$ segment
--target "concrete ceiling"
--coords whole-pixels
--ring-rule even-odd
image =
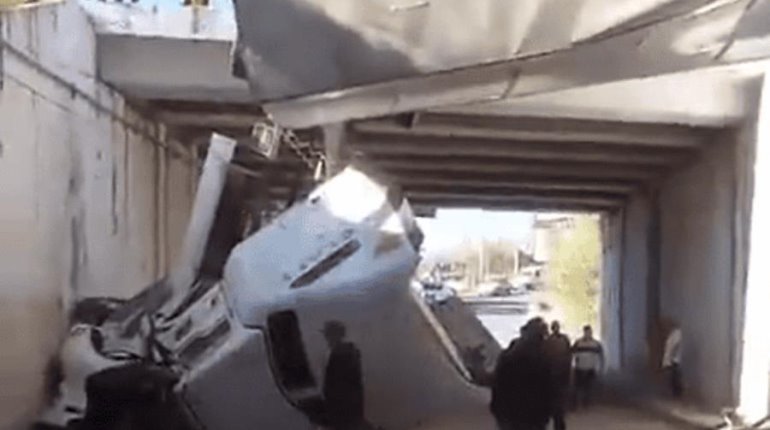
[[[431,112],[390,118],[358,121],[350,124],[347,136],[351,151],[388,175],[401,186],[414,205],[422,208],[445,207],[480,207],[493,209],[606,211],[621,208],[629,195],[663,180],[670,171],[687,163],[721,130],[710,127],[561,118],[547,118]]]
[[[711,69],[662,75],[641,79],[634,79],[504,100],[437,107],[428,111],[435,112],[503,116],[523,116],[576,118],[613,121],[684,124],[688,125],[723,126],[734,124],[746,115],[747,110],[744,85],[747,79],[757,74],[754,67]]]
[[[246,139],[254,122],[269,113],[288,124],[308,128],[300,133],[308,144],[307,150],[323,150],[318,124],[353,119],[347,126],[347,148],[392,177],[421,212],[429,214],[434,207],[478,207],[508,209],[605,211],[620,208],[629,194],[660,181],[667,173],[690,160],[721,128],[731,126],[746,114],[744,85],[760,61],[691,71],[703,59],[692,52],[671,63],[665,51],[710,21],[721,15],[734,28],[748,5],[742,1],[624,1],[621,8],[609,8],[600,0],[575,2],[595,12],[589,26],[585,22],[544,41],[529,40],[544,30],[528,26],[529,36],[511,32],[510,45],[484,46],[477,52],[459,36],[470,34],[460,27],[457,35],[422,40],[431,47],[449,43],[446,49],[428,53],[395,43],[418,60],[420,76],[370,83],[323,93],[323,72],[284,86],[262,67],[271,96],[232,76],[230,60],[235,23],[207,9],[170,18],[120,5],[99,5],[97,24],[100,76],[190,141],[213,130]],[[260,190],[276,200],[291,200],[298,189],[311,183],[311,172],[294,150],[283,148],[278,162],[268,162],[243,149],[235,156],[238,164]],[[543,1],[517,5],[534,21],[557,25],[565,16],[552,15],[558,3]],[[359,72],[386,73],[402,71],[352,64],[345,74],[330,74],[337,86],[354,84]],[[279,50],[295,57],[287,66],[298,60],[308,72],[346,65],[309,61],[306,54],[284,47]],[[412,14],[399,8],[364,25],[380,25],[398,34],[421,20],[393,27],[386,17]],[[470,9],[481,22],[497,15],[490,2],[483,1]],[[285,7],[315,0],[255,1],[273,5],[281,19],[297,19],[280,15]],[[347,0],[323,1],[323,8],[353,7],[348,12],[361,18],[359,7]],[[700,40],[720,41],[730,32],[720,26]],[[586,41],[562,52],[554,47],[577,36]],[[485,63],[481,60],[495,60],[508,51],[524,55],[507,62]],[[668,58],[660,69],[648,62],[658,55]],[[295,26],[297,40],[317,42]],[[666,19],[686,19],[686,24],[670,26]],[[294,97],[265,103],[263,99],[290,95]],[[710,6],[691,16],[693,6]],[[415,2],[396,3],[410,10]],[[639,42],[652,48],[638,52]],[[323,37],[344,37],[333,32]],[[457,14],[442,7],[441,13]],[[458,65],[469,67],[443,71]],[[172,30],[163,27],[173,21]]]
[[[286,127],[302,128],[350,119],[425,110],[496,115],[584,118],[641,122],[666,122],[699,125],[725,125],[743,116],[741,84],[746,76],[766,65],[719,66],[708,71],[676,72],[704,66],[694,62],[654,70],[649,67],[664,64],[666,49],[683,49],[684,40],[711,50],[728,30],[756,31],[743,35],[748,39],[734,41],[728,46],[744,53],[733,59],[754,59],[763,55],[762,25],[751,25],[751,18],[762,14],[770,0],[756,2],[747,14],[743,0],[612,1],[612,8],[598,0],[573,1],[576,10],[566,31],[563,14],[552,13],[556,3],[546,0],[514,3],[521,14],[494,22],[498,1],[460,2],[459,9],[446,8],[455,1],[431,4],[426,10],[410,10],[412,2],[335,0],[322,2],[325,8],[319,12],[353,14],[343,21],[359,17],[361,10],[374,10],[379,18],[359,22],[368,38],[415,37],[416,25],[440,18],[451,21],[470,20],[466,27],[449,25],[451,37],[427,30],[415,47],[395,43],[419,64],[421,76],[354,87],[356,79],[380,79],[381,68],[351,67],[344,74],[338,69],[336,91],[310,95],[312,86],[295,85],[295,91],[278,96],[291,98],[266,103],[255,86],[233,76],[232,54],[237,32],[233,11],[185,8],[171,11],[150,11],[123,4],[83,1],[96,24],[99,77],[134,99],[210,103],[216,115],[205,115],[204,120],[218,126],[252,122],[250,105],[261,105]],[[323,65],[282,43],[279,50],[268,49],[261,58],[268,62],[271,53],[291,56],[291,65],[321,82],[323,74],[317,71]],[[284,37],[286,42],[317,43],[309,36],[319,29],[287,27],[270,37]],[[494,81],[495,71],[503,67],[495,61],[509,51],[527,67],[507,69],[503,80]],[[356,61],[366,63],[370,51],[362,48],[361,57],[342,60],[324,44],[318,50],[337,68]],[[279,1],[273,6],[282,10],[274,20],[299,18],[281,16],[283,8],[316,0]],[[165,118],[174,123],[201,122],[169,112]],[[240,17],[244,37],[262,30],[244,25],[246,18]],[[496,35],[511,32],[510,38],[493,37],[477,39],[493,30]],[[340,22],[320,20],[318,26],[338,26]],[[715,26],[725,14],[729,29]],[[552,48],[564,42],[574,47],[563,51]],[[385,111],[371,110],[384,101],[389,106]],[[631,38],[629,27],[645,31]],[[385,26],[378,34],[373,33],[376,22]],[[539,34],[550,28],[562,28],[557,33]],[[228,105],[231,116],[226,116],[220,105]],[[511,25],[529,23],[515,32]],[[469,29],[492,27],[476,34]],[[666,33],[668,27],[677,29],[674,35]],[[752,49],[745,48],[749,40],[755,41]],[[385,42],[371,41],[372,49]],[[639,51],[639,42],[650,49]],[[277,92],[281,85],[267,85]],[[249,61],[237,61],[245,69]],[[713,26],[713,32],[699,31]]]

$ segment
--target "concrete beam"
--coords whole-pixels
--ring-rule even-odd
[[[663,149],[631,147],[607,143],[597,144],[589,141],[585,142],[571,141],[566,142],[546,141],[524,141],[491,139],[404,135],[400,136],[358,133],[351,142],[351,147],[368,155],[408,155],[431,156],[481,156],[510,159],[616,163],[651,165],[667,165],[679,163],[693,155],[693,151],[685,149]]]
[[[247,102],[237,102],[223,101],[215,99],[202,100],[188,99],[176,99],[150,98],[139,101],[142,105],[155,111],[170,111],[188,113],[212,113],[249,114],[254,116],[265,117],[266,113],[258,104]]]
[[[248,113],[224,113],[202,112],[185,112],[163,111],[156,115],[158,120],[168,125],[185,127],[192,126],[197,128],[202,127],[221,129],[233,128],[244,129],[252,126],[261,117]]]
[[[698,147],[717,130],[667,124],[651,124],[610,121],[584,120],[567,118],[540,118],[530,117],[478,115],[443,113],[421,113],[413,126],[406,126],[396,117],[355,122],[350,127],[357,132],[396,136],[434,136],[460,138],[479,138],[528,141],[584,142],[605,143],[617,145],[686,148]]]
[[[488,199],[474,199],[467,196],[461,197],[437,197],[426,198],[418,196],[407,197],[411,204],[415,207],[438,208],[478,208],[492,210],[548,211],[569,212],[601,212],[616,211],[621,208],[615,204],[609,205],[602,203],[597,204],[586,201],[572,201],[564,199],[538,198],[524,198]]]
[[[623,206],[624,200],[600,197],[561,196],[555,195],[546,196],[535,193],[527,195],[513,195],[509,196],[489,195],[475,195],[452,192],[445,192],[441,193],[433,192],[410,191],[405,193],[406,197],[418,201],[451,201],[466,202],[477,204],[493,205],[497,203],[526,203],[535,205],[539,203],[559,203],[567,205],[571,204],[578,205],[586,205],[609,208],[619,208]]]
[[[561,191],[584,192],[597,192],[624,195],[629,195],[637,190],[638,185],[629,181],[605,180],[588,180],[576,178],[542,177],[528,177],[501,175],[443,175],[436,173],[434,177],[429,174],[412,173],[407,171],[398,172],[390,171],[398,184],[404,187],[435,186],[464,187],[479,187],[490,190],[514,188],[536,191]]]
[[[413,213],[416,217],[429,218],[435,218],[437,210],[436,207],[426,206],[419,205],[421,206],[412,206]]]
[[[350,155],[348,151],[348,133],[344,124],[331,124],[323,128],[323,139],[326,161],[325,171],[327,178],[330,178],[340,172],[346,167],[350,160]]]
[[[104,33],[97,35],[97,59],[100,78],[130,97],[143,98],[159,98],[190,100],[213,100],[246,102],[252,99],[247,83],[232,76],[230,55],[233,45],[231,41],[198,38],[144,37],[137,35],[123,35]]]
[[[598,205],[621,206],[625,200],[626,196],[608,193],[575,191],[541,190],[533,190],[524,188],[486,189],[478,187],[404,187],[403,191],[407,196],[419,199],[468,199],[476,201],[495,200],[503,200],[511,198],[538,201],[545,199],[550,200],[562,200],[572,202],[587,202]]]
[[[590,86],[557,92],[504,100],[455,106],[446,106],[432,109],[431,112],[518,117],[575,118],[653,124],[673,124],[714,127],[725,127],[740,123],[748,111],[745,101],[743,86],[733,70],[699,70]]]
[[[161,99],[137,100],[133,102],[139,107],[151,112],[158,120],[170,126],[179,127],[185,127],[193,129],[215,129],[220,130],[235,129],[241,131],[239,135],[244,132],[248,132],[257,120],[267,115],[257,104],[214,101],[177,100]]]
[[[406,169],[413,171],[434,172],[455,172],[476,173],[489,175],[496,174],[514,176],[512,175],[573,178],[596,179],[608,179],[626,181],[645,181],[660,178],[666,173],[666,169],[658,167],[631,166],[619,164],[591,163],[539,162],[534,161],[526,162],[501,161],[496,159],[490,159],[462,157],[369,157],[370,161],[376,166],[388,172]]]

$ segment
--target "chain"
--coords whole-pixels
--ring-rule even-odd
[[[300,158],[308,167],[308,168],[317,172],[319,166],[327,166],[325,154],[321,151],[312,148],[312,143],[301,141],[291,129],[283,129],[282,137],[282,141],[287,144]]]
[[[264,122],[259,122],[253,126],[252,134],[258,141],[256,147],[252,148],[263,155],[266,155],[263,151],[273,153],[275,150],[275,140],[279,139],[278,144],[286,144],[314,174],[315,180],[320,180],[323,175],[326,164],[326,157],[323,151],[320,151],[313,148],[312,142],[301,141],[292,129],[284,129],[268,120]],[[257,148],[264,142],[268,149],[261,150]],[[267,157],[272,158],[277,155],[277,151]]]

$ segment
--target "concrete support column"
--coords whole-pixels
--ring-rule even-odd
[[[752,421],[766,416],[770,407],[770,335],[768,331],[770,327],[770,267],[767,260],[770,255],[770,79],[766,74],[763,79],[760,101],[758,105],[755,162],[753,170],[754,180],[754,190],[751,202],[751,212],[747,283],[746,288],[742,364],[740,391],[740,412],[748,419]]]
[[[350,160],[349,150],[347,144],[348,136],[345,123],[339,123],[337,124],[328,125],[323,128],[325,154],[326,158],[326,177],[331,178],[346,167]]]
[[[622,345],[623,317],[621,308],[623,269],[623,251],[625,243],[624,221],[625,215],[622,211],[609,214],[605,214],[602,218],[602,241],[603,245],[602,266],[602,274],[601,333],[604,343],[608,370],[619,373],[622,369],[622,360],[623,356]]]
[[[155,220],[156,224],[155,229],[156,250],[155,267],[155,278],[159,279],[169,272],[170,268],[170,264],[167,260],[168,246],[167,240],[168,222],[168,154],[165,148],[159,146],[155,148],[156,163],[155,170],[156,177],[155,186]]]

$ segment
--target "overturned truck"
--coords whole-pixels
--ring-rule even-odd
[[[448,335],[410,287],[422,237],[409,206],[396,189],[352,166],[318,187],[271,222],[235,246],[229,254],[220,280],[200,276],[200,267],[235,143],[215,134],[206,159],[180,260],[171,274],[126,302],[92,298],[79,304],[74,325],[61,354],[63,380],[58,398],[41,419],[41,425],[75,428],[210,429],[311,429],[324,422],[320,378],[328,353],[321,330],[329,320],[346,325],[348,339],[360,349],[366,417],[375,427],[389,429],[431,428],[436,420],[486,410],[488,392],[473,383]]]

